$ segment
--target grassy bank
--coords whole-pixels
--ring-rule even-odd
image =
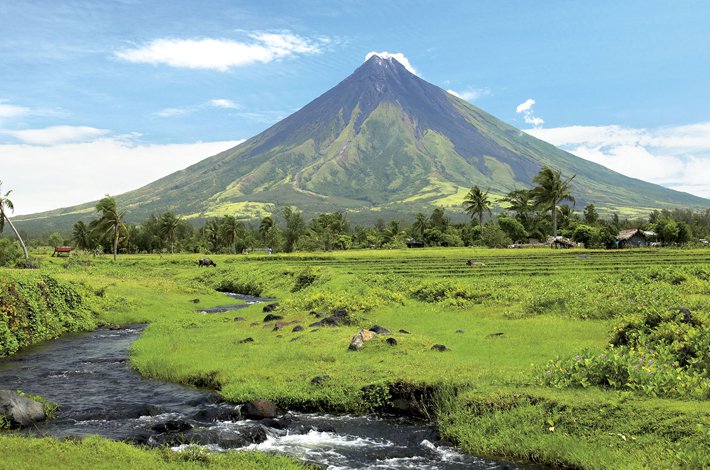
[[[709,251],[640,250],[620,252],[525,250],[430,249],[260,256],[215,256],[219,268],[197,268],[196,256],[125,256],[115,265],[105,258],[45,259],[41,269],[59,280],[103,294],[96,299],[100,323],[151,322],[132,350],[132,363],[143,375],[186,383],[208,384],[232,401],[268,397],[287,407],[363,412],[384,407],[392,400],[390,384],[404,382],[433,390],[434,406],[425,409],[440,422],[443,434],[468,451],[483,456],[592,468],[666,468],[710,465],[708,397],[698,363],[675,366],[672,378],[661,373],[670,369],[675,345],[687,349],[703,343],[710,303]],[[260,306],[219,314],[202,315],[195,310],[231,302],[216,289],[277,297],[285,326],[266,323]],[[656,352],[648,376],[634,376],[632,362],[643,338],[670,338],[676,333],[681,339]],[[356,353],[346,349],[356,331],[378,324],[392,331],[392,335],[380,335]],[[329,313],[341,307],[349,312],[353,325],[313,328],[314,312]],[[626,344],[609,350],[609,343],[621,324],[636,326],[642,339],[629,332]],[[589,383],[601,367],[612,367],[619,383]],[[665,312],[677,305],[690,309],[695,326]],[[681,390],[700,373],[692,395]],[[653,315],[660,316],[653,329],[640,330]],[[318,375],[330,377],[315,386],[310,380]],[[434,344],[444,344],[449,351],[431,350]],[[555,382],[545,376],[556,365]],[[387,336],[397,340],[396,347],[385,342]],[[467,259],[480,263],[469,267]]]
[[[58,281],[55,277],[34,271],[0,270],[0,357],[9,355],[26,346],[57,337],[66,332],[87,331],[96,327],[97,313],[91,299],[97,295],[83,283],[73,284],[63,281]]]
[[[0,468],[21,470],[54,468],[77,469],[99,469],[114,470],[118,468],[135,469],[217,469],[292,470],[309,468],[288,458],[253,452],[215,454],[196,449],[181,453],[175,453],[168,449],[160,450],[147,450],[123,443],[110,441],[97,437],[92,437],[81,440],[59,440],[51,438],[35,439],[13,436],[1,436],[0,441]]]

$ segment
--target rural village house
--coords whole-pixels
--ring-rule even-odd
[[[647,247],[651,245],[652,241],[655,241],[656,233],[652,231],[646,231],[639,229],[622,229],[616,237],[616,244],[618,248],[630,248]]]

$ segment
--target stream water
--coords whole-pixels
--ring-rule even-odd
[[[112,439],[148,445],[169,445],[177,451],[189,445],[204,445],[216,451],[240,448],[282,453],[335,469],[379,468],[384,469],[511,469],[516,467],[510,463],[493,462],[462,454],[453,448],[437,444],[437,432],[432,426],[403,419],[361,416],[292,413],[283,418],[265,421],[242,420],[239,416],[238,407],[221,401],[213,392],[142,378],[129,366],[128,353],[131,343],[138,338],[144,326],[138,325],[119,329],[104,329],[82,334],[70,335],[29,348],[11,357],[0,360],[0,389],[21,389],[28,393],[40,395],[61,406],[56,418],[24,431],[33,435],[71,436],[80,437],[97,434]],[[263,299],[237,297],[257,303]]]

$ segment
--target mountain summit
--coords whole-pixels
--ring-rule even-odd
[[[376,56],[371,57],[343,81],[293,114],[263,132],[235,147],[117,198],[134,220],[141,220],[150,214],[170,210],[188,217],[200,217],[235,214],[247,217],[263,216],[277,205],[297,205],[308,214],[345,209],[356,218],[375,212],[415,213],[437,206],[460,209],[465,193],[474,184],[500,195],[531,185],[532,179],[545,164],[567,175],[576,174],[572,190],[578,205],[593,202],[597,207],[626,212],[646,213],[653,208],[709,206],[710,201],[627,177],[563,151],[508,125],[482,110],[411,73],[395,59]],[[26,220],[60,216],[76,218],[93,204],[19,218]]]

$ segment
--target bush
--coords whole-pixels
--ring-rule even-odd
[[[257,297],[261,295],[263,287],[255,282],[242,280],[222,279],[216,284],[215,289],[220,292],[248,295]]]
[[[12,354],[22,347],[48,339],[54,338],[67,331],[83,331],[95,328],[95,318],[82,296],[71,286],[46,275],[5,273],[0,279],[0,356]]]
[[[0,266],[7,267],[17,267],[23,265],[23,254],[20,246],[18,242],[12,241],[8,238],[0,237]]]
[[[678,309],[667,309],[663,311],[650,311],[643,315],[628,316],[624,322],[613,329],[610,347],[598,355],[586,350],[572,358],[556,359],[546,365],[543,380],[546,384],[558,387],[597,386],[606,388],[634,390],[649,396],[682,397],[701,399],[710,399],[710,326],[706,316]]]
[[[438,303],[442,302],[457,306],[462,306],[470,302],[480,303],[486,298],[490,297],[490,293],[486,292],[482,292],[476,293],[457,283],[442,281],[427,281],[418,284],[410,288],[411,295],[416,299],[424,302],[433,303]]]
[[[301,290],[309,286],[318,279],[318,275],[314,269],[309,266],[296,275],[295,283],[290,292],[296,292]]]
[[[500,227],[497,222],[489,221],[484,226],[481,234],[481,238],[485,246],[492,248],[502,248],[506,247],[512,243],[512,241]]]

